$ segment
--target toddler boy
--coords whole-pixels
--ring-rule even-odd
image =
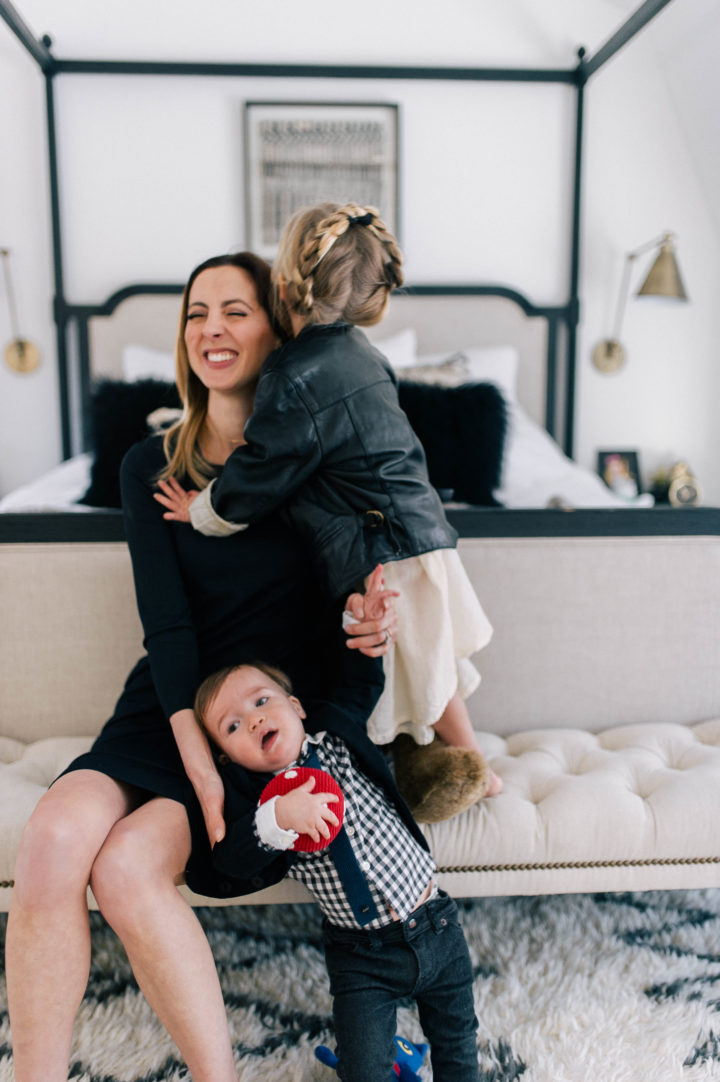
[[[345,681],[329,700],[316,703],[308,716],[283,673],[261,663],[241,665],[220,671],[203,682],[196,697],[196,714],[222,753],[220,767],[225,787],[226,836],[213,848],[213,863],[227,879],[228,896],[255,891],[289,876],[304,883],[324,911],[323,936],[331,989],[340,1078],[345,1082],[385,1082],[392,1077],[397,1003],[410,996],[416,1000],[421,1025],[430,1045],[434,1077],[442,1082],[479,1082],[471,962],[454,901],[434,883],[435,865],[422,833],[400,795],[383,754],[365,733],[365,723],[383,687],[382,667],[375,661],[348,649]],[[345,802],[341,824],[339,797],[315,774],[296,788],[260,802],[264,788],[275,777],[303,765],[326,772],[340,787]]]

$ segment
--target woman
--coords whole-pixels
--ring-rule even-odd
[[[196,723],[191,704],[201,678],[226,664],[265,656],[290,672],[301,694],[312,696],[315,681],[326,683],[330,642],[339,647],[340,612],[322,610],[298,539],[278,515],[230,538],[208,538],[164,519],[156,501],[158,477],[176,475],[195,488],[205,483],[243,438],[260,366],[278,340],[269,313],[269,267],[248,253],[210,259],[193,272],[183,296],[176,355],[178,388],[186,407],[183,418],[165,441],[156,436],[132,448],[122,464],[121,479],[125,525],[148,654],[133,668],[114,712],[90,752],[75,761],[40,801],[25,830],[17,861],[7,940],[7,972],[16,1082],[66,1082],[74,1017],[86,988],[91,950],[85,888],[90,884],[102,913],[122,941],[141,990],[176,1043],[195,1082],[235,1082],[236,1075],[220,986],[208,942],[193,912],[175,888],[184,879],[200,893],[214,893],[209,843],[223,837],[223,790],[206,740]],[[385,652],[391,641],[396,617],[391,610],[381,621],[362,621],[354,626],[353,646],[375,657]]]

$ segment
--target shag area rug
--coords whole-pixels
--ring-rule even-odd
[[[481,1082],[696,1082],[720,1078],[720,890],[490,899],[461,903],[461,913],[474,966]],[[332,1082],[337,1076],[313,1057],[316,1044],[333,1044],[330,1001],[320,939],[318,914],[312,905],[199,909],[219,967],[241,1082]],[[98,914],[92,914],[93,958],[90,982],[77,1023],[70,1078],[82,1082],[189,1082],[174,1046],[138,992],[121,945]],[[12,1082],[12,1058],[3,979],[0,996],[0,1082]],[[398,1032],[418,1042],[423,1038],[412,1006],[399,1009]],[[433,1078],[427,1061],[421,1077]]]

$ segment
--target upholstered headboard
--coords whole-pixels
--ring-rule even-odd
[[[380,343],[410,328],[414,333],[414,346],[418,358],[446,356],[472,348],[505,347],[514,351],[517,359],[516,391],[518,400],[530,416],[562,443],[567,399],[565,373],[561,370],[560,345],[567,318],[566,308],[535,306],[520,293],[502,286],[465,285],[412,285],[392,295],[387,315],[379,325],[368,330],[369,338]],[[130,286],[94,309],[85,308],[78,318],[77,382],[79,390],[80,409],[72,424],[77,448],[89,445],[85,424],[88,413],[86,406],[92,382],[102,378],[123,379],[123,357],[128,345],[172,353],[177,329],[180,286]]]

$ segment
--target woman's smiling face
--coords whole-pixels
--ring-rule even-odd
[[[265,358],[278,343],[267,313],[258,301],[254,281],[243,269],[232,266],[221,266],[200,272],[189,292],[184,337],[191,369],[210,391],[235,391],[255,384]]]

